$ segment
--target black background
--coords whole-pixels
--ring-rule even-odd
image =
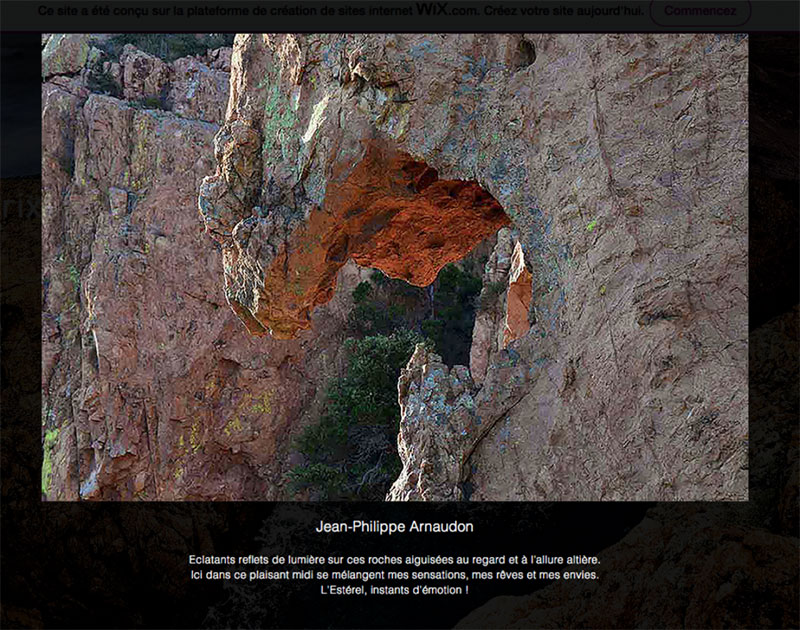
[[[367,555],[467,555],[596,553],[622,539],[655,504],[641,503],[345,504],[197,503],[43,503],[40,499],[41,452],[40,337],[40,217],[19,212],[16,201],[3,212],[2,321],[2,470],[1,591],[2,627],[448,627],[495,595],[530,593],[532,587],[486,582],[462,597],[425,600],[410,598],[320,598],[313,587],[295,588],[277,584],[243,588],[216,583],[188,582],[188,554],[246,555],[252,553]],[[798,305],[798,57],[798,35],[750,34],[750,331]],[[39,176],[40,116],[40,34],[2,34],[2,177]],[[758,432],[779,434],[777,451],[751,454],[751,501],[724,506],[731,519],[747,520],[755,509],[764,531],[798,537],[797,504],[791,507],[789,518],[777,512],[777,488],[798,476],[797,469],[782,466],[796,446],[796,427],[773,424],[764,394],[751,390],[751,443],[758,443]],[[349,521],[355,518],[388,521],[471,521],[475,534],[431,535],[316,535],[312,529],[320,520]],[[777,381],[769,396],[786,399],[796,411],[798,392],[796,377]],[[710,541],[720,521],[711,503],[708,512]],[[758,368],[760,347],[751,343],[750,370]],[[674,504],[675,512],[696,513],[699,504]],[[764,474],[756,478],[752,461],[760,459]],[[800,622],[796,609],[788,614],[794,628]]]

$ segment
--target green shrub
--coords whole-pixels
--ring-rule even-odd
[[[480,294],[482,282],[480,278],[451,263],[443,268],[433,286],[432,316],[421,324],[422,331],[435,345],[437,353],[441,355],[445,363],[452,365],[468,365],[475,314],[475,298]]]
[[[81,273],[74,264],[70,264],[68,270],[70,279],[73,285],[73,288],[75,292],[79,291],[81,284]]]
[[[306,487],[312,487],[316,489],[326,497],[335,496],[345,483],[345,475],[338,469],[320,462],[316,462],[306,466],[296,466],[289,474],[290,483],[293,487],[298,489]]]
[[[349,316],[349,330],[352,335],[359,336],[380,334],[387,335],[396,329],[406,328],[418,331],[434,343],[436,351],[448,365],[468,365],[477,298],[481,292],[482,281],[480,277],[453,264],[448,264],[441,270],[435,282],[425,289],[413,286],[401,280],[389,278],[379,271],[373,272],[369,282],[361,282],[353,292],[354,307]]]
[[[355,289],[352,294],[353,299],[355,304],[361,304],[367,301],[369,297],[373,292],[372,285],[366,281],[362,281]]]
[[[159,98],[155,97],[146,97],[142,102],[143,106],[148,109],[159,109],[164,108]]]
[[[55,446],[58,437],[59,429],[55,428],[45,432],[43,443],[43,452],[42,475],[41,479],[42,483],[42,494],[46,495],[49,493],[52,475],[52,469],[53,465],[52,456],[52,452]]]
[[[450,364],[468,364],[475,310],[475,299],[481,288],[481,278],[449,264],[440,273],[435,283],[426,289],[412,286],[401,280],[392,279],[377,271],[356,287],[352,294],[354,305],[349,317],[349,330],[353,337],[346,340],[347,370],[344,378],[330,380],[326,393],[325,410],[318,422],[306,428],[297,440],[296,447],[305,457],[305,464],[294,468],[288,475],[292,491],[309,490],[314,499],[382,500],[401,469],[396,443],[400,417],[397,395],[397,382],[401,368],[406,365],[417,343],[427,341]]]
[[[120,97],[122,94],[121,86],[110,76],[102,71],[94,71],[89,74],[87,80],[87,86],[91,92],[106,94],[115,97]]]
[[[353,292],[354,307],[348,318],[348,329],[351,335],[359,337],[374,335],[389,335],[395,330],[406,328],[411,329],[417,328],[417,321],[425,310],[425,299],[424,290],[400,280],[388,278],[377,270],[370,276],[375,285],[367,281],[361,282]]]
[[[291,490],[297,491],[308,488],[319,499],[382,500],[401,467],[396,448],[396,438],[399,427],[400,412],[397,400],[397,381],[401,368],[406,365],[417,343],[423,341],[419,334],[406,330],[400,330],[388,335],[379,335],[347,340],[345,344],[348,360],[347,373],[343,379],[333,379],[328,386],[325,411],[318,422],[308,427],[297,440],[297,448],[306,457],[306,464],[294,468],[289,474]]]
[[[350,313],[348,323],[351,333],[359,335],[387,335],[404,325],[402,309],[396,305],[387,305],[371,301],[361,304],[357,304]]]

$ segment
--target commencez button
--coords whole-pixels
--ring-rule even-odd
[[[750,0],[710,1],[652,0],[650,4],[650,15],[654,22],[660,26],[667,27],[736,27],[744,25],[750,18],[752,9]]]

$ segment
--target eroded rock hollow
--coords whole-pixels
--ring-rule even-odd
[[[255,206],[251,215],[233,226],[230,238],[218,237],[224,244],[226,293],[229,303],[251,333],[289,339],[310,326],[310,310],[332,299],[337,271],[349,260],[418,286],[431,285],[442,266],[462,259],[473,247],[510,222],[497,201],[474,181],[440,180],[437,171],[384,141],[364,140],[361,159],[354,165],[344,162],[334,162],[323,205],[306,207],[300,216],[296,208],[277,205]],[[199,205],[212,234],[216,225],[217,207],[203,196]],[[204,190],[213,190],[221,184],[219,175],[205,181]]]

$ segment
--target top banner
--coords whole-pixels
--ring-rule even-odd
[[[797,32],[800,28],[800,4],[792,0],[732,0],[728,1],[644,0],[616,2],[611,0],[591,1],[416,1],[411,2],[339,1],[238,1],[212,2],[186,1],[39,2],[28,0],[5,0],[2,4],[2,29],[8,31],[68,32],[131,32],[146,31],[179,32],[408,32],[752,32]]]

